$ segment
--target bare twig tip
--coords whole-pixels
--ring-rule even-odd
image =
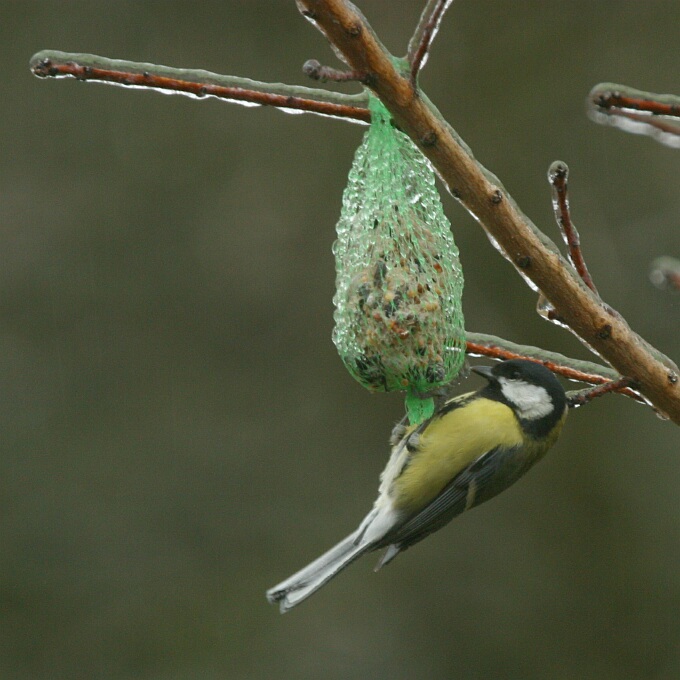
[[[45,77],[53,75],[57,72],[53,67],[53,63],[51,59],[46,58],[37,62],[32,66],[32,70],[33,74],[39,77]]]
[[[302,69],[303,73],[310,78],[316,80],[320,79],[319,73],[321,69],[321,65],[319,61],[314,59],[309,59],[303,64]]]
[[[675,291],[680,291],[680,260],[668,256],[664,256],[655,259],[651,264],[649,277],[652,283],[658,288],[663,290],[668,289]]]
[[[584,390],[571,394],[568,400],[568,404],[569,408],[577,408],[586,404],[596,398],[612,392],[622,392],[625,394],[630,394],[630,389],[635,387],[634,381],[630,378],[626,377],[622,377],[616,380],[609,381],[595,387]]]
[[[313,80],[324,82],[328,81],[337,82],[344,82],[357,81],[369,85],[375,82],[375,78],[373,74],[363,73],[355,71],[345,71],[322,65],[317,59],[310,59],[305,62],[302,67],[303,73]]]
[[[588,270],[580,245],[580,238],[577,230],[571,219],[568,196],[568,178],[569,170],[567,164],[558,160],[551,163],[547,175],[552,188],[554,216],[569,251],[569,258],[584,284],[597,295],[597,290]]]
[[[554,161],[550,166],[548,172],[548,179],[550,184],[554,186],[556,182],[562,180],[566,181],[568,179],[569,169],[566,163],[559,161]]]

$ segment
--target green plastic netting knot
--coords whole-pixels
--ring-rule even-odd
[[[410,396],[423,395],[453,380],[464,362],[465,334],[461,304],[463,277],[454,240],[435,185],[434,173],[428,161],[407,136],[394,127],[390,114],[378,99],[371,95],[369,103],[372,117],[371,125],[355,155],[344,194],[334,250],[336,262],[335,326],[333,340],[345,365],[354,378],[372,392],[407,390]]]

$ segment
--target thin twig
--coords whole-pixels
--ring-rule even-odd
[[[517,359],[528,359],[544,365],[555,373],[569,380],[598,385],[614,383],[622,377],[610,368],[586,361],[573,359],[560,354],[535,347],[518,345],[507,340],[488,335],[476,333],[468,333],[467,353],[473,356],[484,356],[498,360]],[[616,387],[616,391],[645,404],[645,399],[629,388],[629,382]]]
[[[411,82],[415,84],[418,74],[427,61],[430,48],[446,10],[451,6],[453,0],[428,0],[419,20],[419,22],[409,43],[407,59],[411,67]]]
[[[593,87],[588,98],[588,106],[591,119],[598,123],[612,125],[628,132],[648,135],[667,146],[680,149],[680,96],[645,92],[622,85],[610,83],[604,83]]]
[[[569,408],[577,408],[586,404],[596,398],[612,392],[626,393],[632,384],[631,378],[626,377],[622,377],[617,380],[606,382],[596,387],[578,391],[572,392],[568,395],[568,404]]]
[[[400,129],[410,136],[433,165],[451,193],[473,214],[489,235],[492,241],[526,278],[541,290],[564,322],[583,342],[606,360],[622,375],[630,376],[640,387],[640,391],[661,411],[680,425],[680,382],[676,365],[634,333],[622,317],[612,312],[583,282],[570,264],[561,257],[557,248],[519,209],[496,177],[477,162],[468,148],[421,91],[416,92],[409,78],[403,77],[369,25],[352,4],[343,0],[296,0],[302,12],[314,18],[314,24],[323,32],[351,69],[377,74],[373,90],[389,110]]]
[[[637,113],[622,109],[612,108],[604,112],[597,112],[592,114],[590,119],[617,127],[623,131],[652,136],[666,145],[676,148],[680,146],[680,125],[653,116],[649,114]]]
[[[548,173],[548,178],[552,188],[553,197],[552,198],[554,215],[569,251],[570,260],[584,283],[597,295],[598,293],[587,267],[580,245],[580,238],[577,230],[571,218],[568,195],[568,166],[563,161],[556,161],[551,164]]]
[[[676,291],[680,291],[680,260],[668,256],[664,256],[656,259],[651,263],[649,276],[652,283],[657,287],[661,289],[668,289]]]
[[[302,67],[303,73],[312,79],[321,82],[360,82],[364,84],[369,84],[371,79],[369,74],[350,71],[345,71],[322,65],[318,60],[310,59],[305,62]]]
[[[583,374],[595,374],[601,376],[601,381],[618,379],[621,375],[616,371],[608,366],[590,361],[569,357],[560,353],[534,346],[516,343],[494,335],[467,331],[467,340],[478,349],[484,348],[498,352],[498,358],[509,358],[510,354],[534,359],[543,362],[545,361],[568,367]],[[487,351],[483,351],[484,356],[493,356]],[[508,352],[507,357],[503,352]]]
[[[632,89],[625,86],[607,83],[595,86],[589,96],[591,103],[600,109],[608,110],[612,108],[634,110],[648,113],[653,115],[680,118],[680,97],[673,95],[661,95]]]
[[[72,77],[81,80],[148,89],[198,98],[213,97],[235,103],[254,104],[341,118],[364,123],[370,122],[370,113],[366,107],[366,95],[350,95],[322,90],[274,83],[265,83],[233,76],[225,76],[202,70],[179,69],[151,64],[109,59],[93,55],[44,51],[34,55],[30,63],[32,72],[39,77]]]

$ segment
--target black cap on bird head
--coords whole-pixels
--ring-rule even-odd
[[[482,391],[483,396],[505,403],[514,411],[524,426],[539,432],[549,431],[563,415],[567,405],[565,390],[551,371],[539,363],[527,360],[513,359],[492,366],[475,366],[471,370],[487,379],[489,383]]]

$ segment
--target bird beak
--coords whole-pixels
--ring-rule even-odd
[[[472,371],[480,375],[486,379],[490,381],[496,381],[496,377],[493,373],[492,367],[488,366],[480,365],[482,366],[475,366],[471,368]]]

